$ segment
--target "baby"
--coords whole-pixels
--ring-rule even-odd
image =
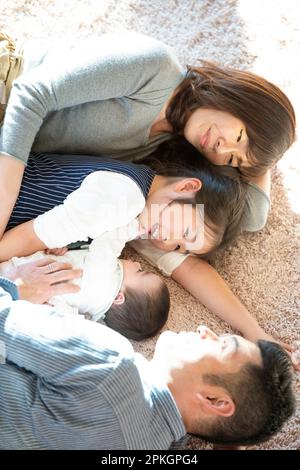
[[[56,296],[49,300],[50,304],[55,306],[57,311],[61,313],[82,314],[94,321],[104,320],[107,325],[130,339],[141,340],[155,335],[163,326],[167,320],[170,304],[169,291],[162,279],[157,275],[150,272],[143,272],[139,263],[128,260],[122,260],[118,259],[125,244],[128,240],[136,237],[139,231],[139,222],[135,219],[126,226],[120,227],[112,231],[108,231],[93,240],[88,249],[74,250],[69,251],[63,256],[51,256],[52,258],[71,263],[75,267],[83,270],[83,275],[81,279],[71,282],[77,283],[81,289],[78,293]],[[18,266],[23,263],[45,257],[44,253],[40,251],[30,256],[14,258],[0,265],[0,275],[12,266]],[[49,265],[49,271],[55,270],[55,263]]]

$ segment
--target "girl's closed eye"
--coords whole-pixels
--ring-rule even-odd
[[[183,238],[187,239],[186,238],[188,237],[190,229],[189,231],[189,228],[187,228],[184,233],[183,236]]]

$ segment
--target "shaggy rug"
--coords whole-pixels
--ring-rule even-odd
[[[300,59],[300,18],[297,0],[282,1],[278,0],[240,0],[67,0],[2,0],[0,7],[0,29],[15,37],[27,40],[36,40],[42,45],[64,37],[86,37],[124,29],[135,30],[159,38],[174,47],[183,64],[194,63],[200,58],[255,71],[279,85],[289,95],[298,113],[300,106],[297,87],[299,81]],[[299,145],[295,144],[278,165],[272,176],[272,208],[267,225],[261,232],[254,234],[245,234],[216,261],[217,268],[231,287],[265,329],[269,333],[291,343],[300,341],[299,306],[299,238],[300,234],[299,205]],[[168,327],[175,330],[192,329],[201,322],[218,332],[230,331],[229,327],[207,311],[200,303],[172,281],[167,280],[172,298],[172,308]],[[299,411],[273,439],[254,449],[300,449]],[[211,449],[209,445],[199,439],[192,439],[188,445],[189,449]],[[135,347],[150,356],[153,350],[154,341],[150,340]],[[295,386],[299,393],[299,374],[295,374]],[[131,250],[130,255],[137,257]]]

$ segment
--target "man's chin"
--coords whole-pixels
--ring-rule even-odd
[[[157,355],[161,352],[168,351],[169,349],[173,344],[177,337],[177,333],[174,332],[170,330],[166,330],[161,333],[158,338],[156,344],[155,351]]]

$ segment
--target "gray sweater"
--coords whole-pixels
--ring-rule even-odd
[[[0,153],[4,153],[26,162],[30,151],[82,154],[107,155],[126,160],[136,160],[151,153],[162,141],[171,138],[170,134],[164,134],[149,139],[149,134],[152,123],[175,88],[181,81],[185,72],[172,51],[168,46],[157,40],[140,34],[127,32],[117,35],[105,35],[64,47],[60,44],[40,54],[25,56],[25,71],[14,83],[8,104],[4,121],[0,133]],[[248,191],[245,230],[255,231],[263,227],[266,221],[270,203],[267,195],[256,186],[251,184]]]
[[[121,35],[103,35],[102,37],[63,47],[53,47],[45,54],[34,60],[25,61],[25,72],[14,83],[1,132],[0,152],[11,155],[26,162],[32,146],[33,151],[101,155],[114,155],[119,158],[123,156],[121,151],[125,151],[126,159],[132,159],[131,150],[146,146],[150,143],[149,134],[152,123],[175,88],[182,80],[184,71],[169,47],[154,39],[134,33],[125,33]]]

